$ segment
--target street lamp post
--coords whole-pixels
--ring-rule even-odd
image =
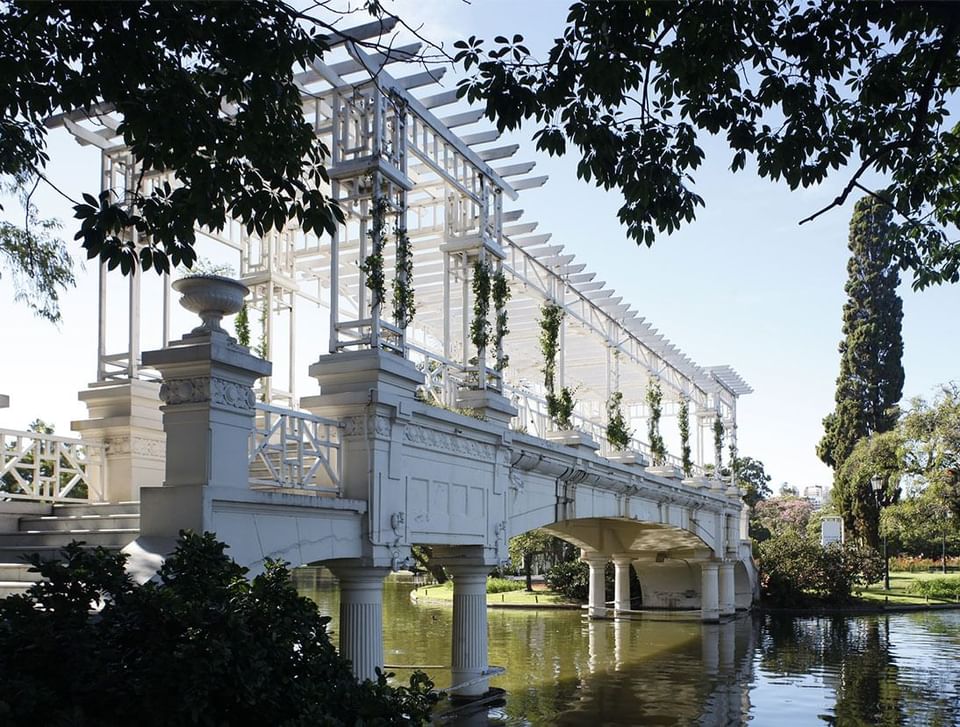
[[[871,478],[871,486],[876,498],[878,507],[878,528],[879,526],[879,516],[882,511],[882,507],[880,498],[880,494],[884,486],[884,477],[878,474]],[[887,548],[887,535],[884,530],[883,539],[883,554],[885,567],[884,574],[884,590],[888,592],[890,588],[889,581],[889,564]]]

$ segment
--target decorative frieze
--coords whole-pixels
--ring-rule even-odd
[[[123,436],[119,437],[111,437],[105,441],[107,456],[118,456],[131,455],[137,457],[143,457],[160,460],[165,459],[165,443],[163,439],[151,438],[136,436]]]
[[[473,439],[415,425],[406,425],[405,430],[405,438],[412,443],[429,449],[446,451],[492,462],[496,455],[496,448],[492,445],[477,441]]]
[[[391,422],[389,418],[385,416],[355,416],[343,419],[344,431],[345,436],[365,436],[372,433],[380,437],[390,438],[392,427]]]
[[[168,406],[208,402],[213,405],[246,413],[253,412],[256,402],[252,387],[217,377],[195,377],[191,378],[165,380],[160,389],[160,398]]]

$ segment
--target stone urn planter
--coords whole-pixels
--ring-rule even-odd
[[[244,299],[249,292],[247,286],[234,279],[217,275],[191,275],[172,282],[172,288],[181,295],[180,304],[189,311],[198,314],[203,322],[201,326],[193,329],[192,334],[201,335],[215,332],[226,333],[220,324],[222,317],[238,313],[242,308]]]

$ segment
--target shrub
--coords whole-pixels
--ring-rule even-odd
[[[960,578],[937,578],[926,580],[919,580],[912,582],[908,588],[909,592],[924,596],[930,598],[934,598],[946,600],[960,600]]]
[[[525,589],[524,582],[501,578],[491,577],[487,581],[486,593],[492,594],[516,591]]]
[[[812,599],[833,603],[849,602],[854,591],[860,587],[879,580],[883,572],[883,559],[875,550],[852,543],[822,546],[792,528],[760,544],[761,588],[764,599],[777,606],[799,606]]]
[[[589,568],[585,561],[578,561],[562,562],[555,565],[546,572],[545,581],[550,589],[570,600],[587,602],[589,593]],[[613,563],[608,563],[605,572],[605,600],[611,600],[613,594],[614,574]]]
[[[268,563],[266,572],[249,582],[246,569],[230,560],[213,535],[182,534],[176,550],[159,570],[159,582],[136,586],[123,569],[125,557],[99,549],[85,552],[76,542],[64,549],[62,563],[32,561],[47,581],[33,585],[26,594],[11,596],[0,604],[0,723],[73,726],[270,724],[275,725],[403,725],[424,723],[435,700],[430,680],[420,672],[411,677],[409,687],[392,688],[381,673],[376,681],[357,682],[331,643],[325,627],[329,619],[320,615],[313,603],[297,594],[282,563]],[[92,603],[101,609],[90,614]]]

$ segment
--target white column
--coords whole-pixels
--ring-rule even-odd
[[[701,566],[701,619],[705,622],[718,622],[720,614],[719,605],[718,563],[713,561],[702,561]]]
[[[720,616],[734,616],[736,611],[735,602],[735,592],[734,563],[730,561],[725,561],[720,564],[718,569],[719,577],[719,612]]]
[[[588,613],[589,618],[605,618],[607,613],[605,602],[605,570],[608,560],[608,556],[597,553],[582,554],[581,559],[587,563],[589,568]]]
[[[614,608],[615,612],[629,610],[631,605],[630,590],[630,570],[632,566],[632,557],[628,555],[615,555],[613,559],[615,570],[615,585]]]
[[[339,580],[340,594],[339,646],[341,656],[351,662],[354,675],[359,681],[376,679],[376,669],[384,666],[382,617],[383,581],[391,569],[384,567],[370,567],[353,563],[329,562],[328,566]]]
[[[453,602],[452,684],[473,683],[458,689],[453,689],[450,693],[452,698],[473,698],[481,696],[489,690],[488,681],[482,678],[488,671],[488,640],[486,584],[491,567],[485,565],[445,564],[446,569],[451,573],[454,585]]]

